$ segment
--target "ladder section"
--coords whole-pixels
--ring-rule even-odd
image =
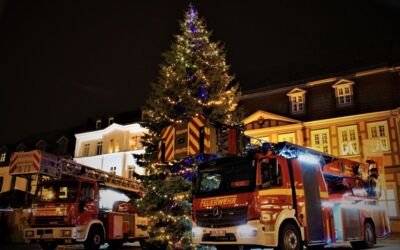
[[[10,167],[10,175],[22,175],[33,174],[35,173],[45,175],[57,179],[61,178],[64,176],[68,176],[76,178],[89,178],[97,180],[100,184],[113,189],[134,193],[139,196],[142,196],[144,192],[143,186],[140,182],[103,171],[98,169],[74,162],[74,161],[58,157],[48,153],[37,150],[26,152],[16,152],[11,156]]]
[[[134,180],[113,174],[94,168],[85,165],[79,164],[71,160],[62,159],[61,168],[62,166],[62,175],[66,175],[76,177],[84,177],[94,179],[104,186],[118,190],[122,190],[130,192],[135,193],[140,196],[142,196],[144,192],[143,185],[135,180]]]

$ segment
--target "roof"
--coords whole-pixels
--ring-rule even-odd
[[[303,88],[323,84],[332,83],[343,79],[353,79],[370,75],[372,75],[390,71],[400,71],[400,64],[395,64],[393,65],[378,65],[354,69],[317,76],[306,78],[299,80],[290,81],[282,82],[265,82],[264,86],[260,88],[257,88],[245,91],[242,93],[241,100],[246,99],[267,94],[271,94],[284,91],[289,92],[295,88]]]

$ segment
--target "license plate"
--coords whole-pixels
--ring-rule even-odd
[[[210,231],[210,236],[219,237],[224,236],[226,235],[226,231],[224,230],[214,230]]]

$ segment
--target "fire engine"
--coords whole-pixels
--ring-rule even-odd
[[[31,216],[29,220],[29,227],[24,230],[25,242],[30,243],[39,243],[44,250],[55,249],[57,245],[74,244],[84,244],[85,249],[99,249],[101,244],[107,243],[112,247],[117,247],[126,242],[142,241],[148,237],[147,229],[148,219],[137,214],[129,200],[128,195],[132,198],[142,197],[143,193],[143,186],[135,180],[126,178],[97,169],[79,164],[71,160],[64,159],[38,150],[27,152],[16,152],[11,156],[10,173],[16,175],[24,175],[34,173],[45,179],[38,184],[34,201],[31,210]],[[116,197],[122,197],[126,200],[116,201],[111,205],[103,208],[100,204]]]
[[[218,248],[228,244],[244,248],[256,246],[271,247],[281,249],[300,250],[304,246],[311,248],[322,248],[326,245],[338,245],[349,242],[355,248],[366,248],[374,246],[377,237],[387,237],[391,231],[386,209],[379,204],[375,182],[367,179],[377,177],[376,175],[368,175],[372,172],[368,165],[326,154],[286,142],[275,144],[267,143],[255,150],[250,150],[247,155],[237,156],[228,156],[207,160],[198,167],[194,179],[192,240],[195,245],[213,245]]]

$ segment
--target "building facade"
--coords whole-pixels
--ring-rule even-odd
[[[378,163],[380,174],[386,182],[386,190],[382,193],[380,200],[388,209],[393,231],[400,232],[400,212],[399,208],[400,192],[400,67],[385,67],[369,70],[340,75],[314,81],[293,83],[272,87],[266,90],[260,90],[245,94],[242,98],[243,105],[252,114],[244,119],[246,134],[251,137],[252,143],[259,143],[260,139],[265,141],[274,142],[287,141],[333,155],[361,162],[368,160],[373,160]]]
[[[141,175],[145,175],[145,169],[138,166],[134,157],[135,154],[143,154],[144,150],[141,144],[141,137],[148,131],[137,123],[122,125],[115,123],[113,120],[108,122],[108,126],[102,129],[100,125],[96,123],[96,130],[75,134],[76,142],[74,156],[74,160],[79,163],[113,173],[124,177],[133,178],[135,174]]]

